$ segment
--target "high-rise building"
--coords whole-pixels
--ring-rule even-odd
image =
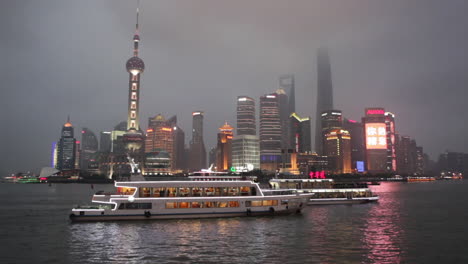
[[[245,96],[238,96],[237,101],[237,135],[256,135],[256,129],[255,108],[255,101],[253,98]]]
[[[260,156],[261,168],[266,170],[275,171],[281,161],[281,150],[282,134],[279,109],[279,102],[277,94],[273,93],[274,94],[268,94],[260,97],[260,129],[259,133],[260,143]]]
[[[81,155],[80,166],[81,170],[88,170],[90,166],[96,164],[97,160],[98,142],[96,135],[89,129],[85,127],[84,127],[81,132],[82,139],[81,142]]]
[[[126,65],[126,69],[129,74],[128,108],[127,123],[127,132],[124,136],[124,141],[128,152],[132,153],[137,152],[141,152],[144,144],[144,136],[140,129],[139,120],[140,89],[140,78],[145,69],[145,65],[142,59],[138,57],[140,40],[139,31],[139,25],[138,21],[139,15],[139,11],[137,7],[137,13],[136,28],[133,40],[134,47],[133,52],[133,57],[127,60]]]
[[[237,99],[237,135],[233,138],[232,145],[232,165],[236,168],[243,168],[252,167],[256,169],[260,169],[260,152],[259,139],[256,132],[255,105],[255,99],[245,96],[239,96]]]
[[[145,142],[145,153],[159,152],[163,151],[167,153],[169,157],[169,162],[171,171],[175,167],[173,157],[174,146],[173,125],[171,122],[166,121],[164,117],[160,113],[154,117],[149,118],[148,127]]]
[[[357,166],[361,164],[363,165],[365,161],[365,151],[364,136],[364,132],[362,123],[352,120],[345,119],[343,123],[343,128],[349,132],[351,137],[351,165],[352,169],[356,172],[364,172],[363,166]]]
[[[201,168],[206,168],[206,162],[207,156],[206,149],[204,144],[203,135],[203,121],[204,113],[201,111],[197,111],[192,113],[193,120],[192,129],[192,140],[190,143],[189,166],[189,170],[196,171],[203,169]]]
[[[371,173],[382,173],[387,171],[387,132],[385,120],[385,112],[384,108],[366,108],[366,115],[362,119],[362,123],[364,124],[366,152],[366,160],[367,170]]]
[[[330,61],[327,49],[322,47],[318,49],[317,60],[317,102],[316,117],[315,140],[315,150],[318,154],[322,153],[323,136],[322,131],[321,114],[325,111],[333,109],[333,91],[331,71]]]
[[[232,165],[232,145],[233,133],[233,129],[226,121],[225,124],[219,128],[218,138],[216,152],[216,167],[218,171],[227,171]]]
[[[324,143],[323,148],[324,155],[328,157],[329,161],[328,165],[331,173],[337,174],[346,173],[351,173],[351,138],[350,134],[347,130],[339,129],[328,130],[328,131],[325,135],[325,139]]]
[[[254,135],[241,135],[239,136],[235,136],[232,142],[232,161],[233,167],[238,168],[248,168],[250,167],[254,169],[260,169],[260,146],[258,137]]]
[[[278,102],[278,107],[280,122],[281,136],[282,134],[281,141],[281,146],[282,152],[287,152],[287,151],[290,147],[289,118],[291,113],[289,111],[289,102],[288,97],[286,93],[282,88],[276,90],[276,94]]]
[[[100,140],[99,151],[102,153],[107,153],[111,152],[112,146],[112,141],[111,136],[112,132],[110,131],[102,131],[100,134]]]
[[[184,130],[177,125],[177,116],[174,115],[166,121],[167,125],[172,128],[172,134],[174,145],[173,143],[172,157],[173,169],[180,172],[187,169],[187,159],[185,151],[185,134]]]
[[[389,112],[385,112],[385,120],[387,135],[387,161],[386,170],[389,171],[395,172],[397,169],[396,153],[395,140],[395,116],[393,113]]]
[[[311,150],[311,130],[310,117],[301,118],[298,114],[292,113],[290,116],[290,139],[291,147],[295,152],[299,153],[310,152]]]
[[[76,140],[74,137],[74,129],[71,123],[69,117],[66,123],[62,126],[61,137],[58,144],[57,153],[57,170],[73,170],[77,167],[75,165],[77,148],[76,147]]]
[[[321,119],[322,135],[324,135],[329,130],[342,128],[343,124],[342,115],[342,111],[340,110],[326,110],[328,111],[323,111],[321,114],[320,121]]]

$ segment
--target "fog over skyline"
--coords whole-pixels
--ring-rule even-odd
[[[465,106],[468,86],[468,16],[468,2],[463,0],[290,0],[223,1],[211,0],[183,1],[144,1],[140,3],[140,56],[147,65],[141,79],[140,123],[143,129],[147,128],[148,118],[160,113],[167,117],[177,115],[179,126],[186,132],[186,143],[191,139],[192,111],[204,111],[204,139],[208,151],[215,145],[218,128],[226,121],[236,127],[236,99],[240,94],[255,98],[258,113],[259,97],[278,89],[278,77],[283,74],[294,74],[296,86],[296,110],[302,116],[311,116],[315,125],[317,76],[316,71],[316,53],[319,46],[328,47],[331,62],[335,108],[341,110],[346,118],[360,120],[366,107],[382,107],[395,114],[397,134],[411,136],[434,160],[444,151],[468,152],[468,140],[464,139],[468,112]],[[59,139],[62,126],[70,115],[77,139],[81,141],[81,127],[89,127],[98,137],[99,131],[108,131],[127,117],[128,75],[125,69],[125,61],[132,56],[132,38],[134,33],[136,1],[96,1],[22,0],[0,2],[0,48],[2,57],[0,109],[2,113],[0,173],[34,170],[50,165],[51,144]]]

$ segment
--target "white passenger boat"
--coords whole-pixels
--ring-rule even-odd
[[[117,194],[97,192],[91,200],[98,206],[77,207],[72,209],[70,216],[71,221],[137,220],[196,218],[230,217],[287,214],[299,213],[311,195],[309,194],[290,193],[282,195],[264,195],[258,184],[251,181],[140,181],[136,182],[116,182]]]
[[[306,204],[311,205],[319,205],[342,204],[353,204],[375,202],[380,198],[372,192],[365,183],[336,183],[331,179],[271,179],[270,184],[272,190],[279,191],[296,190],[300,193],[310,193],[312,195]]]

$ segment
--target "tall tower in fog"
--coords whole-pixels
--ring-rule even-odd
[[[315,150],[318,154],[322,154],[323,150],[322,145],[323,144],[322,139],[321,114],[325,111],[333,109],[333,93],[331,71],[330,61],[327,49],[322,47],[318,49],[317,60],[317,103],[316,116],[315,139]]]
[[[279,81],[280,89],[283,89],[286,93],[288,97],[288,115],[290,115],[295,112],[296,112],[295,105],[295,84],[294,75],[290,74],[285,74],[287,75],[282,75],[279,77]]]

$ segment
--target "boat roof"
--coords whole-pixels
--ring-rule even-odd
[[[331,179],[271,179],[270,182],[332,182],[335,180]]]
[[[115,187],[236,187],[258,185],[251,181],[140,181],[138,182],[115,182]]]

